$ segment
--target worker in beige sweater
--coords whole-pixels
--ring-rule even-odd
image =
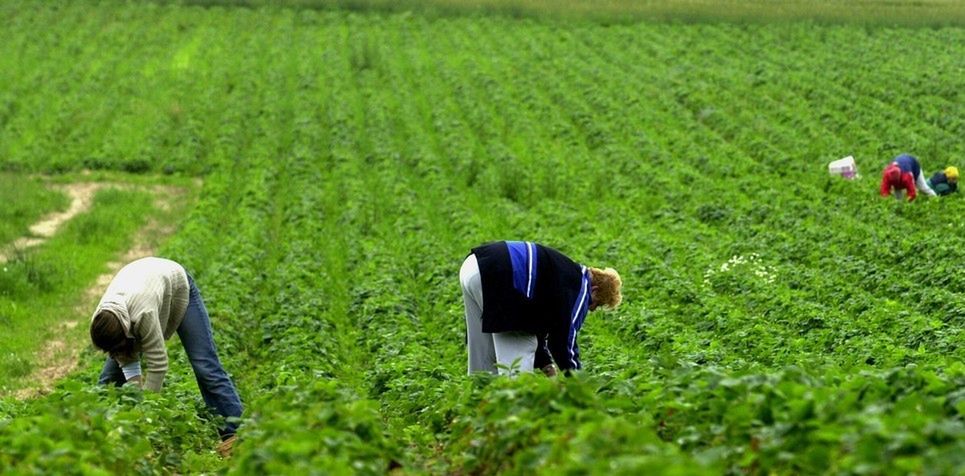
[[[92,317],[90,331],[92,342],[98,348],[109,353],[98,383],[121,385],[132,382],[152,391],[160,391],[168,368],[168,358],[165,341],[177,332],[191,364],[204,401],[214,412],[225,417],[241,417],[242,406],[236,389],[219,360],[213,339],[209,316],[199,291],[192,278],[179,263],[166,259],[149,257],[134,261],[122,268],[111,282]],[[220,432],[229,450],[237,427],[237,421],[228,421]],[[141,355],[146,365],[146,375],[142,380],[140,362]]]

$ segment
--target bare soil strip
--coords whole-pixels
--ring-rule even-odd
[[[40,220],[29,228],[31,235],[22,237],[14,241],[6,252],[0,252],[0,264],[7,262],[15,252],[42,244],[48,239],[56,234],[57,230],[65,223],[75,216],[88,210],[93,202],[93,198],[98,190],[109,184],[90,182],[59,185],[53,187],[66,193],[70,198],[71,202],[67,210],[50,214]]]
[[[156,254],[157,246],[176,231],[175,226],[153,217],[135,236],[132,247],[117,259],[107,264],[108,271],[101,274],[79,299],[73,311],[74,319],[66,321],[57,326],[56,330],[34,357],[35,369],[27,379],[28,385],[12,393],[16,398],[23,399],[43,395],[50,392],[56,382],[77,368],[80,351],[87,345],[86,332],[80,332],[91,312],[113,277],[122,266],[131,261]],[[179,187],[155,185],[145,188],[153,193],[156,209],[164,213],[174,210],[183,200],[189,190]],[[70,217],[88,209],[93,195],[99,188],[112,187],[130,189],[139,187],[127,184],[89,183],[66,185],[66,189],[75,191],[86,206],[78,208]],[[51,216],[34,226],[53,221],[55,217]],[[54,231],[69,218],[64,219],[53,227]],[[70,210],[58,215],[65,215],[75,208],[73,201]],[[40,243],[55,234],[50,232]],[[31,233],[40,234],[31,227]]]

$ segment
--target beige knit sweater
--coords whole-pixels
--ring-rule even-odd
[[[107,310],[118,316],[128,336],[137,338],[137,350],[143,355],[146,367],[145,389],[156,391],[160,390],[169,365],[165,341],[173,335],[183,320],[189,300],[189,286],[186,272],[182,266],[172,260],[149,257],[134,261],[123,267],[113,279],[94,313],[92,319],[102,310]],[[118,363],[122,366],[127,363],[118,359]]]

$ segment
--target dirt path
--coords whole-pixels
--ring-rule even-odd
[[[100,183],[90,182],[54,186],[53,188],[63,191],[68,195],[71,201],[67,210],[50,214],[46,216],[29,228],[31,236],[22,237],[14,241],[5,252],[0,252],[0,264],[5,263],[18,251],[39,245],[56,234],[57,230],[65,223],[75,216],[88,210],[92,206],[93,198],[97,191],[109,185]]]
[[[36,364],[36,370],[25,379],[31,384],[12,393],[17,399],[24,399],[49,393],[56,382],[72,372],[77,366],[81,350],[87,345],[86,332],[79,332],[86,320],[113,277],[125,263],[144,257],[156,254],[157,246],[175,232],[175,227],[164,220],[154,217],[135,234],[132,247],[114,261],[108,263],[106,272],[97,277],[94,283],[80,297],[73,311],[75,318],[61,323],[46,341],[44,347],[37,352],[33,360]],[[157,185],[143,188],[152,192],[156,208],[163,217],[182,206],[188,190],[184,188]],[[86,206],[73,213],[71,217],[89,208],[92,196],[101,188],[112,187],[135,189],[139,187],[128,184],[72,184],[64,187],[76,191],[80,196],[85,194]],[[55,233],[51,233],[38,242],[27,246],[37,246]],[[34,225],[55,221],[53,215]],[[49,225],[54,230],[70,218],[63,218],[57,225]],[[68,211],[58,215],[65,215],[75,208],[74,201]],[[31,233],[41,234],[31,227]]]

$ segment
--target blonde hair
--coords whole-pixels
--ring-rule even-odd
[[[591,277],[591,285],[597,289],[591,293],[592,300],[598,305],[610,309],[616,308],[622,302],[622,279],[616,270],[612,268],[607,268],[603,269],[590,267]]]

